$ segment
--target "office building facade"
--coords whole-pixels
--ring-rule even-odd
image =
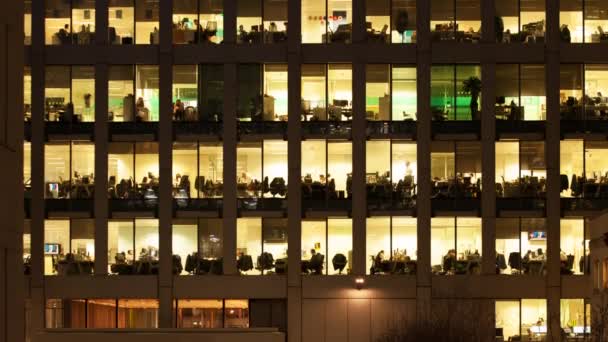
[[[7,99],[19,99],[6,122],[6,147],[23,166],[17,196],[7,201],[8,214],[24,211],[9,232],[6,248],[23,279],[7,285],[25,293],[10,305],[25,309],[26,341],[117,340],[215,339],[229,341],[322,341],[441,340],[466,336],[479,341],[516,339],[558,341],[564,336],[592,339],[594,329],[592,295],[607,285],[592,278],[605,276],[590,257],[591,219],[608,207],[608,66],[603,42],[608,40],[608,6],[597,1],[372,0],[160,0],[44,0],[1,5],[20,14],[6,21],[26,34],[10,31],[6,53],[18,68],[7,68],[7,78],[24,87],[6,87]]]

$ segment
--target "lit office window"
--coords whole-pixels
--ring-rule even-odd
[[[544,275],[546,268],[546,259],[547,237],[546,220],[543,218],[498,218],[496,221],[496,249],[497,257],[496,262],[497,274],[516,275],[522,274],[531,275]]]
[[[31,192],[30,194],[31,188],[31,142],[25,141],[23,147],[23,181],[25,193],[25,198],[31,197]]]
[[[88,66],[47,66],[45,72],[45,119],[48,121],[58,121],[66,123],[79,122],[89,122],[94,121],[95,117],[94,105],[95,83],[95,74],[94,67]],[[29,100],[31,101],[31,91]]]
[[[239,83],[237,109],[237,115],[240,121],[287,121],[287,65],[281,64],[240,64],[238,68],[238,79]]]
[[[30,0],[24,0],[24,45],[31,45],[32,27],[32,1]]]
[[[86,328],[86,300],[82,299],[46,299],[45,304],[45,328],[50,329],[54,329],[69,328],[73,329],[82,328]]]
[[[396,65],[376,64],[370,64],[366,66],[366,119],[383,121],[416,120],[417,114],[416,68]]]
[[[159,44],[159,20],[160,4],[158,1],[150,0],[135,0],[135,44]]]
[[[583,81],[584,69],[582,64],[562,64],[560,67],[560,116],[562,120],[583,120],[586,116],[583,110],[583,95],[584,91],[583,87],[584,79]]]
[[[306,274],[327,274],[331,275],[342,274],[349,274],[352,268],[352,219],[336,219],[318,220],[306,220],[302,221],[302,271]]]
[[[223,117],[223,99],[224,87],[223,64],[204,64],[200,66],[200,91],[199,120],[206,121],[222,121]]]
[[[560,299],[560,325],[567,337],[575,339],[584,339],[589,338],[591,331],[591,303],[586,299]]]
[[[108,40],[109,44],[134,44],[135,34],[135,9],[133,0],[108,0]]]
[[[302,43],[350,43],[351,39],[352,24],[352,4],[351,0],[310,0],[308,1],[302,1],[302,6],[301,10],[302,14]]]
[[[433,198],[481,198],[481,144],[478,142],[444,142],[436,141],[431,144],[431,170],[430,175],[432,187],[432,194]]]
[[[302,66],[302,121],[313,121],[317,120],[326,121],[346,121],[352,119],[352,66],[349,64],[306,64]]]
[[[237,147],[237,196],[241,198],[261,197],[274,198],[285,198],[287,191],[287,142],[280,140],[265,140],[262,142],[239,143]]]
[[[183,268],[181,274],[184,275],[188,274],[195,275],[216,274],[223,274],[222,255],[222,246],[223,242],[222,219],[177,219],[173,221],[173,255],[179,255]]]
[[[232,299],[230,300],[224,300],[224,328],[249,328],[249,301],[245,299],[243,300]]]
[[[495,106],[496,118],[500,120],[546,120],[545,69],[543,65],[507,64],[497,64],[496,69],[496,102]]]
[[[23,228],[23,251],[24,275],[31,275],[31,220],[25,218]]]
[[[517,0],[496,1],[496,10],[495,27],[496,41],[506,43],[516,42],[533,43],[544,43],[545,23],[545,0],[539,0],[521,1]]]
[[[372,42],[393,43],[416,43],[416,0],[384,0],[380,1],[366,0],[366,34],[367,40]]]
[[[584,219],[561,219],[560,224],[560,256],[561,274],[590,274],[589,246],[590,234],[586,226]]]
[[[431,66],[431,105],[432,119],[437,121],[450,120],[479,120],[481,116],[480,109],[480,103],[482,87],[481,74],[481,67],[473,65],[443,65],[443,66]]]
[[[261,143],[257,142],[245,143],[242,142],[237,145],[237,197],[242,198],[261,197],[262,187],[262,148]]]
[[[44,269],[45,275],[85,275],[93,273],[94,250],[94,222],[89,219],[76,219],[72,220],[45,220],[44,225]]]
[[[302,175],[304,184],[306,188],[302,190],[304,198],[309,195],[313,198],[311,199],[342,198],[350,197],[350,185],[352,173],[352,144],[348,142],[317,140],[308,140],[302,142]]]
[[[223,315],[224,305],[223,300],[219,299],[198,300],[192,299],[179,299],[177,302],[177,328],[203,328],[207,329],[214,328],[223,328]]]
[[[90,44],[94,41],[95,29],[95,0],[89,0],[77,1],[45,0],[45,39],[46,45]],[[26,6],[25,28],[26,38],[26,43],[31,41],[31,0]]]
[[[523,338],[529,340],[539,339],[544,340],[547,335],[547,303],[546,299],[523,299],[519,300],[496,300],[495,305],[496,336],[500,337],[504,340],[518,338]]]
[[[285,42],[287,38],[287,1],[259,0],[255,1],[247,0],[237,0],[237,43],[242,44],[247,44],[274,43]]]
[[[608,118],[608,65],[585,65],[584,79],[585,95],[585,119],[604,119]]]
[[[560,37],[562,42],[569,43],[601,43],[608,40],[608,34],[603,31],[608,29],[608,17],[606,13],[608,6],[604,3],[600,1],[586,0],[565,0],[560,2]]]
[[[31,92],[32,92],[31,66],[24,66],[23,87],[23,112],[25,121],[31,121],[32,115],[31,110],[32,96]]]
[[[263,197],[284,198],[287,196],[288,175],[288,147],[287,141],[279,140],[264,140],[263,145],[263,166],[262,173],[263,177],[262,190]]]
[[[478,42],[481,37],[481,25],[480,0],[433,0],[431,3],[431,19],[430,23],[433,41],[438,41]]]
[[[86,302],[86,316],[87,328],[93,328],[97,329],[102,328],[116,328],[116,321],[117,317],[116,313],[117,307],[116,299],[88,299]]]
[[[433,274],[446,275],[462,274],[473,275],[480,274],[481,266],[482,241],[481,222],[481,218],[469,218],[455,217],[451,218],[443,217],[433,217],[431,220],[431,261]]]
[[[94,144],[86,142],[73,142],[71,143],[46,143],[45,148],[45,198],[56,199],[75,198],[84,199],[92,199],[94,184]]]
[[[286,219],[254,218],[237,218],[237,269],[243,274],[253,275],[266,274],[286,274],[287,256],[287,223]]]
[[[172,95],[173,111],[172,116],[174,121],[199,121],[198,104],[198,87],[199,83],[198,74],[198,67],[195,65],[173,65],[173,78]]]
[[[145,329],[154,328],[158,328],[158,321],[159,301],[156,299],[118,299],[118,328],[140,328]]]
[[[108,96],[109,120],[117,122],[135,122],[158,121],[159,117],[159,85],[158,66],[144,65],[139,65],[135,66],[110,66],[109,71]]]
[[[142,198],[151,200],[157,198],[158,194],[158,180],[159,168],[158,161],[158,143],[146,142],[141,142],[137,143],[109,143],[108,152],[109,198],[114,199],[119,199]]]
[[[562,197],[573,197],[589,199],[608,197],[608,186],[603,183],[602,179],[608,170],[608,162],[606,158],[608,154],[608,143],[601,141],[567,140],[561,140],[560,145],[560,189]]]
[[[114,274],[124,275],[135,274],[156,274],[158,271],[158,250],[159,246],[158,225],[158,219],[137,219],[133,220],[110,220],[108,223],[108,259],[110,272]]]
[[[367,266],[368,274],[416,274],[417,234],[417,224],[415,218],[405,217],[375,217],[367,219],[366,226],[366,244]]]
[[[416,143],[407,141],[369,140],[366,144],[366,179],[368,208],[371,210],[378,210],[394,208],[408,209],[414,207],[415,203],[417,180],[417,156]]]
[[[545,143],[542,141],[500,141],[496,143],[496,163],[495,176],[497,197],[506,197],[544,198],[546,190],[546,174],[545,151]]]
[[[223,110],[223,65],[205,64],[203,65],[177,65],[173,66],[173,79],[172,92],[173,114],[172,116],[174,121],[221,121]]]
[[[221,1],[207,0],[182,0],[173,2],[173,44],[180,44],[218,43],[222,42],[224,33],[223,26],[223,4]]]

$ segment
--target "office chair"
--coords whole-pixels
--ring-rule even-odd
[[[273,268],[274,266],[274,259],[272,254],[268,252],[263,252],[257,259],[257,267],[255,267],[261,271],[269,270]]]
[[[242,272],[246,272],[253,269],[253,263],[251,255],[247,255],[241,254],[238,259],[237,262],[237,269]]]
[[[338,253],[332,259],[332,263],[334,270],[336,270],[341,274],[347,264],[347,259],[345,255],[344,254]]]
[[[318,275],[322,274],[324,261],[324,255],[319,253],[317,253],[312,256],[308,265],[308,269],[314,274]]]

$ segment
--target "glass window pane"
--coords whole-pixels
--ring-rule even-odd
[[[352,27],[352,4],[351,0],[327,0],[327,28],[328,32],[327,35],[329,39],[325,38],[323,42],[340,43],[350,43]]]
[[[467,261],[468,273],[473,274],[480,274],[482,247],[482,235],[481,218],[457,218],[457,224],[456,247],[457,257],[459,261]]]
[[[24,45],[31,45],[32,25],[32,1],[30,0],[24,0]]]
[[[239,300],[234,299],[230,300],[225,300],[224,307],[225,305],[224,316],[224,328],[249,328],[249,304],[248,300]]]
[[[383,261],[389,261],[391,258],[391,236],[390,217],[374,217],[366,219],[366,269],[369,274],[375,274],[390,273],[389,268],[385,269],[383,266]]]
[[[545,145],[544,141],[522,141],[520,143],[521,153],[520,151],[521,176],[526,177],[524,176],[536,177],[538,180],[546,178],[545,149]]]
[[[464,185],[461,187],[464,197],[480,197],[482,169],[481,160],[482,159],[481,152],[481,143],[477,142],[456,142],[456,154],[455,167],[458,184]]]
[[[390,82],[390,66],[386,64],[368,64],[366,67],[366,120],[375,120],[386,121],[390,120],[390,106],[391,104],[389,80]]]
[[[158,317],[159,303],[157,299],[118,299],[118,328],[158,328]]]
[[[68,198],[70,185],[70,145],[63,143],[49,143],[45,145],[45,166],[44,170],[45,176],[45,198]]]
[[[216,260],[221,260],[223,251],[223,223],[222,219],[199,219],[198,227],[199,231],[199,252],[202,258]]]
[[[417,222],[416,218],[410,217],[392,217],[392,250],[391,255],[393,259],[398,261],[401,260],[407,262],[411,260],[417,260]],[[409,272],[415,271],[410,269]],[[409,265],[406,265],[409,270]]]
[[[72,15],[72,21],[73,31],[75,35],[74,39],[74,43],[81,44],[90,44],[94,42],[95,30],[95,0],[83,0],[79,1],[73,2]]]
[[[263,42],[264,32],[264,28],[262,25],[262,5],[261,1],[237,0],[237,43],[242,44],[259,44]]]
[[[499,42],[509,43],[513,40],[514,41],[518,40],[517,34],[519,33],[519,0],[503,0],[495,3],[496,15],[497,16],[495,25],[496,41]]]
[[[546,24],[545,11],[545,0],[529,0],[531,1],[520,2],[520,21],[521,31],[520,40],[527,43],[537,42],[542,44],[544,41],[544,33]]]
[[[545,80],[545,69],[544,65],[528,65],[521,65],[521,110],[524,112],[520,119],[527,120],[546,120],[546,96],[545,91],[546,87]]]
[[[457,41],[469,41],[478,42],[481,35],[481,4],[480,0],[455,0],[456,33]]]
[[[47,66],[45,70],[45,119],[48,121],[56,121],[71,122],[73,119],[72,115],[74,114],[71,102],[71,95],[70,88],[71,84],[70,79],[70,66]]]
[[[548,333],[547,332],[547,299],[521,299],[521,333],[530,337]]]
[[[239,143],[237,146],[237,196],[241,198],[260,197],[261,193],[262,169],[262,147],[260,143]]]
[[[72,34],[73,31],[70,26],[70,17],[71,13],[70,2],[59,0],[45,0],[45,45],[59,45],[72,44],[73,37]]]
[[[562,197],[577,197],[582,194],[582,190],[578,186],[577,177],[582,177],[584,173],[584,140],[562,140],[560,143],[560,191]]]
[[[503,340],[506,341],[510,339],[519,338],[520,336],[520,300],[509,301],[497,300],[495,303],[495,322],[498,336],[500,331]]]
[[[70,198],[92,199],[94,191],[95,158],[95,147],[93,143],[85,142],[72,142],[71,159],[71,170],[72,174],[71,181],[72,187],[70,190]]]
[[[95,121],[95,69],[91,66],[72,66],[71,87],[72,90],[71,97],[73,105],[73,109],[78,121],[91,122]]]
[[[416,0],[392,0],[391,43],[416,43],[416,19],[417,15],[416,4]]]
[[[339,121],[344,121],[352,119],[352,66],[349,64],[328,64],[328,82],[327,86],[328,96],[328,120]]]
[[[199,0],[182,0],[182,1],[173,1],[173,10],[172,17],[173,29],[172,33],[173,39],[173,44],[189,44],[198,43],[202,30],[198,18],[198,6]]]
[[[352,142],[328,142],[327,148],[328,160],[327,177],[330,191],[334,189],[338,192],[337,197],[340,198],[346,198],[346,193],[350,193],[350,189],[349,180],[352,176]],[[339,196],[341,191],[343,196]],[[330,198],[332,195],[330,192]]]
[[[365,0],[366,19],[366,37],[369,42],[375,42],[390,43],[390,33],[388,30],[390,23],[390,0]]]
[[[262,249],[265,256],[258,260],[257,262],[265,274],[276,274],[285,275],[286,273],[288,241],[287,224],[287,219],[282,219],[264,218],[262,221]],[[268,258],[268,254],[273,257],[272,258]]]
[[[217,198],[223,196],[223,148],[221,144],[213,143],[201,143],[199,146],[199,176],[195,182],[195,188],[198,190],[200,198]],[[197,189],[196,187],[199,184]]]
[[[496,249],[497,257],[496,262],[497,272],[508,275],[515,274],[519,274],[522,270],[522,257],[520,249],[520,219],[512,218],[496,218]]]
[[[392,90],[393,96],[391,97],[392,101],[392,120],[417,120],[417,83],[416,68],[412,67],[394,66],[392,69]]]
[[[258,265],[256,262],[262,253],[262,222],[261,218],[237,218],[237,247],[236,249],[237,267],[241,274],[252,275],[261,274],[261,265]]]
[[[350,274],[352,269],[352,219],[327,219],[327,225],[328,229],[327,233],[328,239],[327,245],[328,245],[327,255],[332,258],[331,263],[332,267],[328,268],[328,274],[332,275],[339,274]]]
[[[584,22],[585,42],[598,43],[604,43],[608,38],[605,33],[608,29],[608,4],[602,1],[598,1],[586,0],[584,8]]]
[[[134,44],[135,34],[135,11],[134,0],[108,0],[109,40],[110,44]],[[141,12],[139,6],[137,10]]]
[[[586,315],[589,316],[589,311],[585,316],[585,299],[560,299],[560,326],[568,337],[576,338],[578,336],[583,336],[589,333],[589,327],[586,323]]]
[[[159,121],[159,85],[158,66],[149,66],[138,65],[136,68],[136,92],[137,100],[135,103],[135,121]]]
[[[589,258],[587,244],[585,237],[585,224],[583,219],[561,219],[560,224],[560,256],[561,274],[586,274],[585,265],[589,263],[587,259]]]
[[[431,146],[431,170],[430,177],[434,185],[433,191],[437,194],[441,193],[444,195],[448,195],[448,183],[455,178],[455,145],[451,142],[444,142],[434,141]]]
[[[287,194],[288,166],[288,160],[287,153],[288,145],[287,141],[279,140],[264,140],[263,145],[263,149],[264,153],[263,158],[263,173],[264,179],[263,183],[268,185],[266,189],[263,188],[263,197],[272,197],[285,198]]]
[[[136,143],[135,148],[135,167],[134,180],[139,186],[137,191],[140,191],[144,198],[151,199],[158,195],[158,184],[159,166],[158,143],[147,142],[143,143]]]
[[[378,184],[382,182],[390,184],[391,180],[390,167],[391,169],[391,154],[390,156],[391,148],[390,141],[386,140],[371,140],[366,142],[366,184]]]
[[[108,221],[108,253],[109,273],[120,273],[119,271],[124,270],[130,275],[130,269],[126,266],[128,262],[130,265],[134,260],[134,222],[131,220],[120,221],[114,220]],[[115,264],[119,264],[119,266],[111,266]]]
[[[108,174],[109,178],[108,185],[108,194],[109,198],[127,198],[130,191],[132,191],[134,186],[135,162],[134,146],[130,143],[109,143],[108,148]]]
[[[135,27],[136,37],[136,44],[159,44],[159,16],[160,6],[159,2],[143,0],[135,0],[135,17],[136,23]]]
[[[311,221],[313,220],[302,220],[302,226],[301,249],[302,253],[301,257],[302,263],[302,271],[307,274],[327,274],[327,229],[326,231],[327,224],[325,220]]]
[[[25,65],[24,70],[23,83],[23,87],[24,93],[23,91],[24,111],[24,121],[31,121],[31,110],[32,98],[31,94],[32,90],[31,67]]]
[[[158,262],[159,235],[158,226],[158,219],[135,219],[135,260],[142,261],[149,261],[153,264]]]
[[[521,251],[525,253],[522,259],[522,265],[525,274],[540,276],[546,274],[546,268],[547,232],[545,219],[522,219],[520,236],[521,238]]]
[[[409,184],[415,187],[417,183],[417,148],[416,143],[393,141],[392,144],[392,165],[391,172],[392,170],[393,183],[397,183],[398,181],[403,180],[406,186]],[[411,190],[415,192],[415,189]]]
[[[455,91],[455,70],[454,66],[431,66],[431,112],[433,120],[443,120],[455,118],[455,105],[454,101]],[[432,2],[434,5],[435,1]]]
[[[70,253],[70,220],[45,220],[44,225],[44,275],[55,275],[59,274],[58,263],[59,261],[64,259],[68,252]],[[62,275],[66,275],[64,272]]]
[[[172,92],[173,114],[173,120],[178,121],[199,121],[198,90],[198,67],[195,65],[173,65],[173,83]]]
[[[80,265],[81,274],[92,274],[92,262],[95,258],[95,224],[94,220],[88,219],[72,219],[70,226],[70,240],[71,252],[74,256],[76,260]]]
[[[223,2],[214,0],[199,0],[199,19],[203,32],[200,42],[206,42],[218,44],[223,41],[224,31]]]
[[[582,108],[583,104],[583,68],[581,64],[562,64],[560,68],[560,114],[562,119],[583,119],[583,114]]]
[[[319,182],[324,186],[326,177],[327,148],[325,140],[304,140],[302,143],[302,158],[301,169],[303,181],[305,183]]]
[[[238,79],[237,114],[238,119],[244,121],[259,121],[263,120],[262,111],[263,106],[262,81],[262,65],[258,64],[239,64],[237,77]]]
[[[322,64],[306,64],[301,66],[302,80],[301,86],[302,110],[302,121],[317,120],[327,120],[326,105],[326,96],[327,92],[326,85],[326,66]]]
[[[172,227],[172,254],[180,257],[180,262],[182,266],[181,275],[188,274],[184,266],[189,255],[198,251],[197,239],[198,230],[196,221],[184,220],[174,220]]]
[[[608,65],[585,65],[585,75],[584,73],[585,87],[585,119],[589,120],[592,119],[600,119],[606,116],[606,97],[608,93]]]
[[[116,299],[87,299],[87,328],[93,328],[97,329],[108,328],[116,328]]]
[[[588,181],[592,180],[597,183],[601,183],[601,178],[605,176],[608,171],[608,158],[607,160],[608,143],[604,141],[587,141],[585,144],[585,176]],[[590,198],[594,189],[588,189],[587,194]],[[606,191],[601,189],[600,190],[600,196],[603,196],[602,191]]]
[[[325,19],[326,15],[326,0],[308,0],[301,2],[301,19],[302,43],[320,43],[324,42],[326,31],[326,23]]]
[[[499,120],[521,120],[522,109],[520,106],[520,67],[516,64],[497,64],[495,69],[496,75],[496,86],[495,91],[496,97],[495,110],[496,118]]]
[[[213,299],[205,300],[179,299],[177,306],[177,328],[222,328],[223,316],[223,301]]]
[[[433,217],[431,220],[431,263],[434,274],[445,274],[453,272],[456,260],[455,219],[451,218]]]
[[[198,175],[198,147],[196,143],[179,143],[177,142],[173,144],[173,163],[172,167],[173,175],[173,194],[174,198],[185,199],[193,197],[197,198],[196,186],[196,182]]]
[[[570,43],[583,43],[583,0],[569,0],[567,1],[560,1],[560,15],[559,19],[560,29],[560,34],[561,42]],[[585,35],[585,41],[590,41],[590,35]]]
[[[519,179],[520,175],[519,158],[520,155],[519,150],[519,143],[515,141],[500,141],[495,144],[496,156],[496,166],[495,175],[496,183],[501,185],[504,191],[504,182],[513,182]],[[506,195],[511,193],[504,192],[505,197],[511,197]]]
[[[263,121],[287,121],[288,105],[287,65],[283,64],[264,64],[264,78],[263,82],[264,86],[263,93]]]
[[[199,119],[203,121],[222,121],[223,117],[223,95],[224,91],[223,72],[223,65],[214,65],[206,64],[200,66],[201,70],[201,89],[199,89],[201,105],[198,107],[201,114]]]
[[[108,121],[127,122],[135,121],[134,109],[135,101],[134,66],[109,66],[108,97]]]
[[[287,41],[288,2],[286,1],[263,0],[263,25],[266,30],[264,40],[265,43],[278,43]]]
[[[480,120],[481,94],[482,88],[481,73],[481,69],[479,66],[469,65],[458,65],[456,68],[456,82],[457,92],[455,117],[449,119],[454,120]]]

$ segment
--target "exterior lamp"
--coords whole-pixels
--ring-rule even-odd
[[[357,290],[361,290],[363,287],[365,283],[365,282],[364,278],[360,277],[359,277],[355,279],[355,283],[356,287]]]

